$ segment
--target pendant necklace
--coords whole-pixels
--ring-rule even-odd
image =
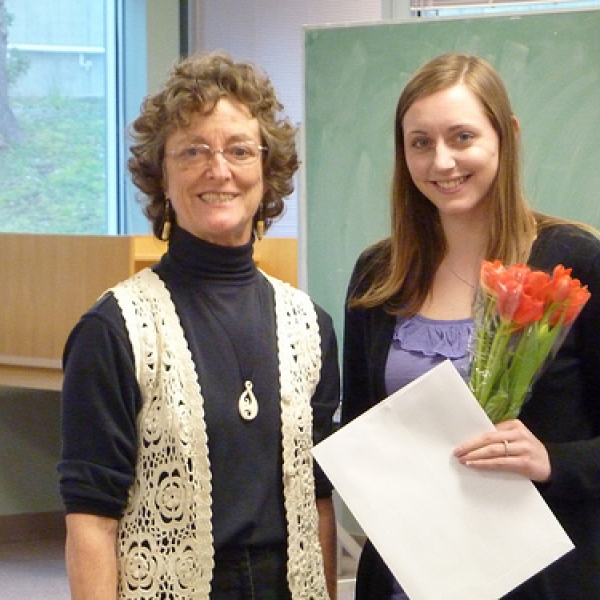
[[[452,274],[459,280],[474,290],[476,289],[476,285],[473,284],[466,279],[464,278],[456,272],[450,264],[450,263],[446,262],[447,265]]]
[[[243,419],[248,421],[252,420],[257,416],[259,408],[257,400],[252,390],[253,384],[249,379],[244,382],[245,388],[238,400],[238,412]]]
[[[233,350],[240,375],[243,382],[244,388],[239,397],[237,402],[238,412],[241,418],[246,421],[251,421],[255,419],[259,411],[259,404],[253,390],[252,376],[254,372],[254,368],[252,367],[251,373],[244,373],[237,348],[233,338],[217,315],[210,304],[210,300],[200,295],[202,301],[225,334]],[[252,356],[251,360],[255,360],[255,354],[251,352],[247,355]]]

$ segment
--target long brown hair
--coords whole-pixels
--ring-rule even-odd
[[[413,315],[420,308],[430,290],[434,276],[447,250],[445,237],[437,209],[416,187],[409,173],[405,155],[403,119],[408,109],[417,101],[432,94],[459,84],[466,85],[479,100],[499,139],[499,163],[497,175],[491,191],[491,222],[486,258],[503,260],[508,263],[525,261],[529,254],[536,227],[536,216],[526,202],[522,185],[520,141],[507,91],[498,74],[488,62],[479,57],[455,53],[439,56],[424,65],[412,76],[399,97],[395,121],[395,166],[392,183],[391,206],[391,236],[377,245],[373,260],[363,277],[371,283],[350,299],[350,306],[367,308],[381,305],[391,314]]]

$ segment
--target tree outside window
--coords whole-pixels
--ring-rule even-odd
[[[12,143],[23,141],[24,136],[21,128],[11,109],[8,94],[9,84],[11,81],[11,73],[13,80],[17,78],[20,70],[26,68],[26,61],[19,61],[19,57],[13,57],[9,60],[7,47],[8,39],[8,29],[10,24],[11,18],[6,8],[4,0],[0,0],[0,147],[4,148],[8,146]]]
[[[107,232],[106,154],[105,31],[105,0],[0,0],[0,232],[71,233],[103,234]]]

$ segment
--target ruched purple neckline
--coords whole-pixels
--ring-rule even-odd
[[[472,319],[453,320],[449,321],[430,319],[417,314],[409,319],[398,319],[394,331],[393,340],[398,343],[403,350],[414,352],[419,352],[427,356],[439,355],[445,358],[454,359],[465,356],[474,327]]]
[[[398,317],[395,327],[385,369],[385,381],[387,393],[392,394],[446,359],[451,360],[461,376],[466,380],[469,374],[470,364],[469,346],[474,327],[473,319],[447,320],[430,319],[417,314],[410,318]]]

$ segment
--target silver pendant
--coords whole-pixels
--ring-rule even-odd
[[[258,402],[252,390],[253,385],[251,381],[245,381],[245,389],[239,397],[238,406],[239,414],[244,420],[251,421],[257,416],[259,407],[258,406]]]

